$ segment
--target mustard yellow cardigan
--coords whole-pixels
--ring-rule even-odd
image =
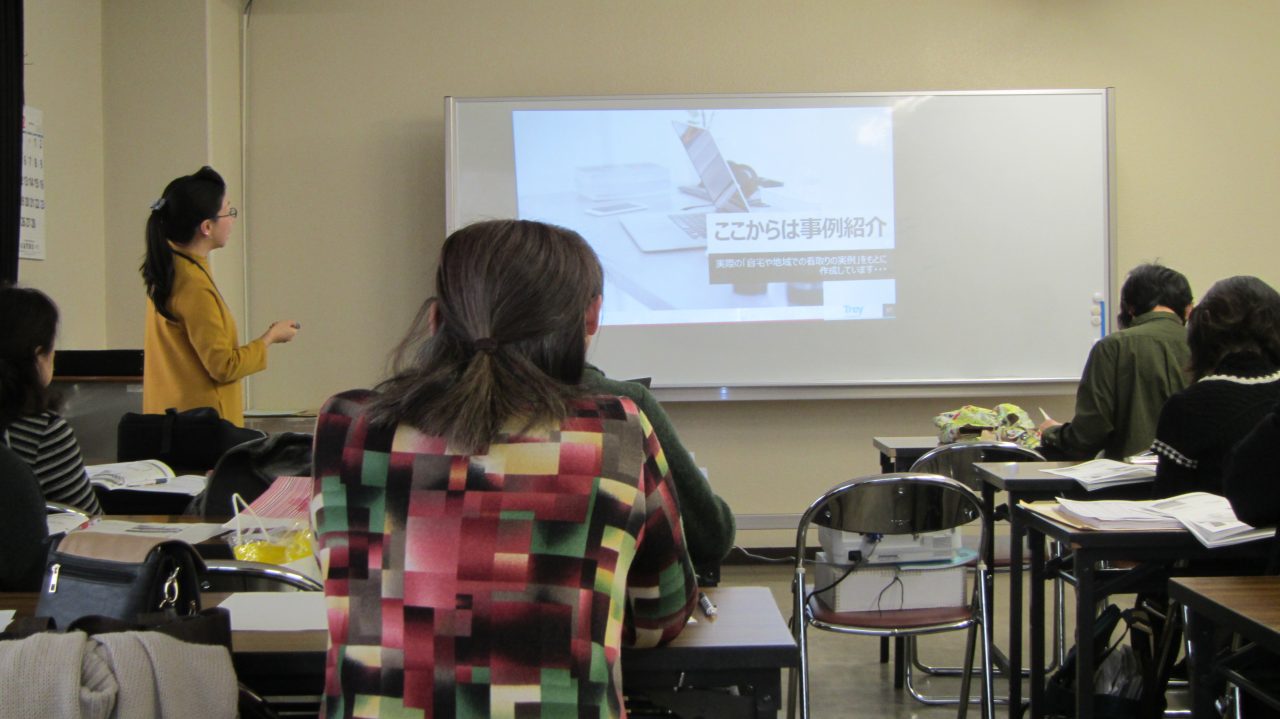
[[[237,425],[243,425],[243,396],[240,379],[267,367],[267,347],[259,338],[241,346],[235,321],[214,284],[207,258],[182,253],[174,249],[174,285],[168,308],[178,321],[169,321],[158,312],[149,298],[147,303],[144,348],[143,406],[145,413],[161,413],[171,407],[182,410],[205,406],[212,407],[224,418]]]

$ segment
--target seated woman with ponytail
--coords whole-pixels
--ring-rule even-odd
[[[238,213],[226,197],[226,185],[218,173],[206,166],[195,173],[172,180],[152,207],[146,226],[146,257],[141,269],[148,297],[144,343],[143,408],[146,413],[162,413],[169,408],[181,410],[212,406],[224,420],[243,426],[243,400],[240,379],[267,368],[267,346],[292,340],[301,325],[293,320],[273,322],[262,336],[241,346],[236,323],[214,282],[208,255],[228,243]]]
[[[586,242],[573,231],[528,221],[489,221],[459,229],[445,241],[436,276],[437,298],[427,302],[398,353],[397,372],[374,391],[351,391],[329,399],[318,418],[315,443],[313,512],[329,609],[330,647],[327,658],[325,709],[328,716],[362,715],[371,707],[396,707],[398,716],[622,716],[619,655],[622,645],[656,646],[677,636],[693,609],[696,589],[668,467],[649,421],[629,398],[590,395],[581,384],[588,338],[599,324],[602,266]]]

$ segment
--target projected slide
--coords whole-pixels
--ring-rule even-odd
[[[606,268],[605,324],[632,325],[805,320],[892,319],[896,300],[894,179],[892,110],[885,106],[854,107],[690,110],[516,110],[511,115],[518,216],[575,228],[592,244]]]

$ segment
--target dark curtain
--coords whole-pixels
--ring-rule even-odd
[[[23,0],[0,0],[0,129],[0,196],[0,280],[16,281],[18,272],[18,260],[21,178],[22,127],[24,54],[23,39]]]

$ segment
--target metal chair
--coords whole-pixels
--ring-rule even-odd
[[[939,446],[929,451],[914,462],[909,471],[940,474],[957,480],[976,492],[981,492],[983,482],[973,465],[978,462],[1045,461],[1043,455],[1036,451],[1011,442],[986,440],[956,442]],[[902,663],[902,679],[908,690],[920,700],[921,696],[912,686],[912,669],[936,676],[957,676],[961,668],[953,666],[929,666],[920,661],[917,643],[912,639],[905,642],[901,649],[904,655]],[[1053,592],[1054,609],[1053,646],[1054,668],[1060,663],[1065,653],[1064,616],[1064,588],[1061,580],[1055,580]],[[1003,656],[997,649],[996,654],[997,674],[1008,668]],[[926,697],[922,701],[929,703],[953,703],[956,698]],[[1005,703],[1005,697],[997,697],[996,703]],[[1003,507],[994,511],[998,519]],[[992,573],[999,571],[993,566]]]
[[[89,515],[85,511],[76,507],[65,503],[49,500],[45,500],[46,514],[74,514]]]
[[[955,479],[976,492],[981,492],[983,483],[973,465],[978,462],[1045,461],[1040,453],[1011,442],[984,441],[962,441],[941,445],[927,452],[912,464],[910,471],[939,474]]]
[[[811,525],[867,535],[923,534],[951,529],[985,517],[980,500],[972,491],[953,479],[933,474],[897,473],[863,477],[838,484],[813,502],[803,515],[797,529],[795,575],[793,581],[792,627],[800,653],[800,667],[791,676],[787,715],[794,718],[797,708],[805,719],[811,714],[807,627],[854,635],[913,638],[920,635],[968,629],[964,667],[960,674],[959,717],[964,718],[968,708],[975,642],[980,642],[982,655],[982,683],[981,704],[984,717],[993,717],[991,645],[991,627],[986,620],[990,586],[982,551],[989,539],[983,522],[979,555],[974,567],[973,589],[967,604],[949,608],[836,612],[821,602],[807,584],[805,560],[807,537]],[[857,573],[854,565],[838,582]]]
[[[311,577],[285,566],[243,560],[205,559],[205,572],[202,578],[202,590],[211,592],[230,591],[323,591],[323,585]]]

